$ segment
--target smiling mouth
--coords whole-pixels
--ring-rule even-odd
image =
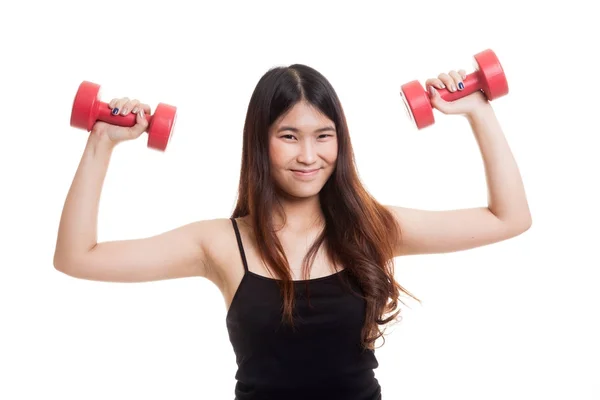
[[[320,168],[319,169],[303,170],[291,170],[296,176],[303,177],[307,177],[315,175],[319,172]]]

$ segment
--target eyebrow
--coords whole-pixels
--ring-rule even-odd
[[[297,133],[299,133],[299,129],[296,128],[291,126],[282,126],[278,129],[277,133],[288,130]],[[335,132],[334,128],[330,126],[326,126],[318,129],[313,132],[318,133],[319,133],[327,131],[331,131]]]

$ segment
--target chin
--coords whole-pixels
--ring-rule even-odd
[[[292,189],[288,189],[286,190],[285,191],[286,195],[294,198],[301,199],[312,198],[310,197],[318,196],[320,192],[320,189],[316,190],[304,190]]]
[[[323,186],[324,185],[311,185],[311,187],[301,188],[295,186],[289,185],[291,186],[285,186],[281,189],[283,196],[294,199],[306,199],[318,196]]]
[[[300,199],[307,199],[311,198],[316,197],[319,195],[320,191],[316,191],[318,192],[310,192],[294,193],[290,194],[295,198]]]

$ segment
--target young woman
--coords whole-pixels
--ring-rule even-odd
[[[137,100],[113,99],[109,104],[115,114],[137,113],[136,126],[127,129],[99,122],[93,127],[65,203],[58,234],[54,263],[56,269],[76,278],[118,282],[137,282],[199,276],[207,278],[221,290],[227,307],[226,323],[238,367],[235,399],[381,399],[381,390],[373,371],[378,365],[374,352],[374,342],[384,334],[379,329],[396,318],[400,291],[414,297],[394,280],[393,259],[402,255],[453,252],[495,243],[521,234],[531,226],[531,218],[519,171],[493,110],[480,91],[451,103],[443,101],[434,88],[461,90],[464,71],[452,71],[427,81],[433,106],[443,113],[467,117],[484,160],[490,202],[484,207],[444,211],[432,211],[381,205],[366,191],[359,180],[355,167],[349,131],[340,101],[327,79],[311,67],[299,64],[271,69],[259,80],[249,103],[243,134],[243,150],[237,204],[231,217],[193,222],[153,237],[97,243],[98,202],[111,155],[117,143],[139,137],[147,127],[144,116],[151,109]]]

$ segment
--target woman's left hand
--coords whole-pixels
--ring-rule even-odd
[[[432,106],[444,114],[451,115],[470,115],[482,108],[488,106],[488,101],[484,94],[479,90],[462,98],[452,101],[445,101],[435,89],[446,89],[451,92],[461,91],[464,88],[463,81],[466,77],[466,73],[463,69],[456,71],[451,71],[447,73],[442,73],[436,78],[428,79],[425,83],[427,89],[430,97]]]

